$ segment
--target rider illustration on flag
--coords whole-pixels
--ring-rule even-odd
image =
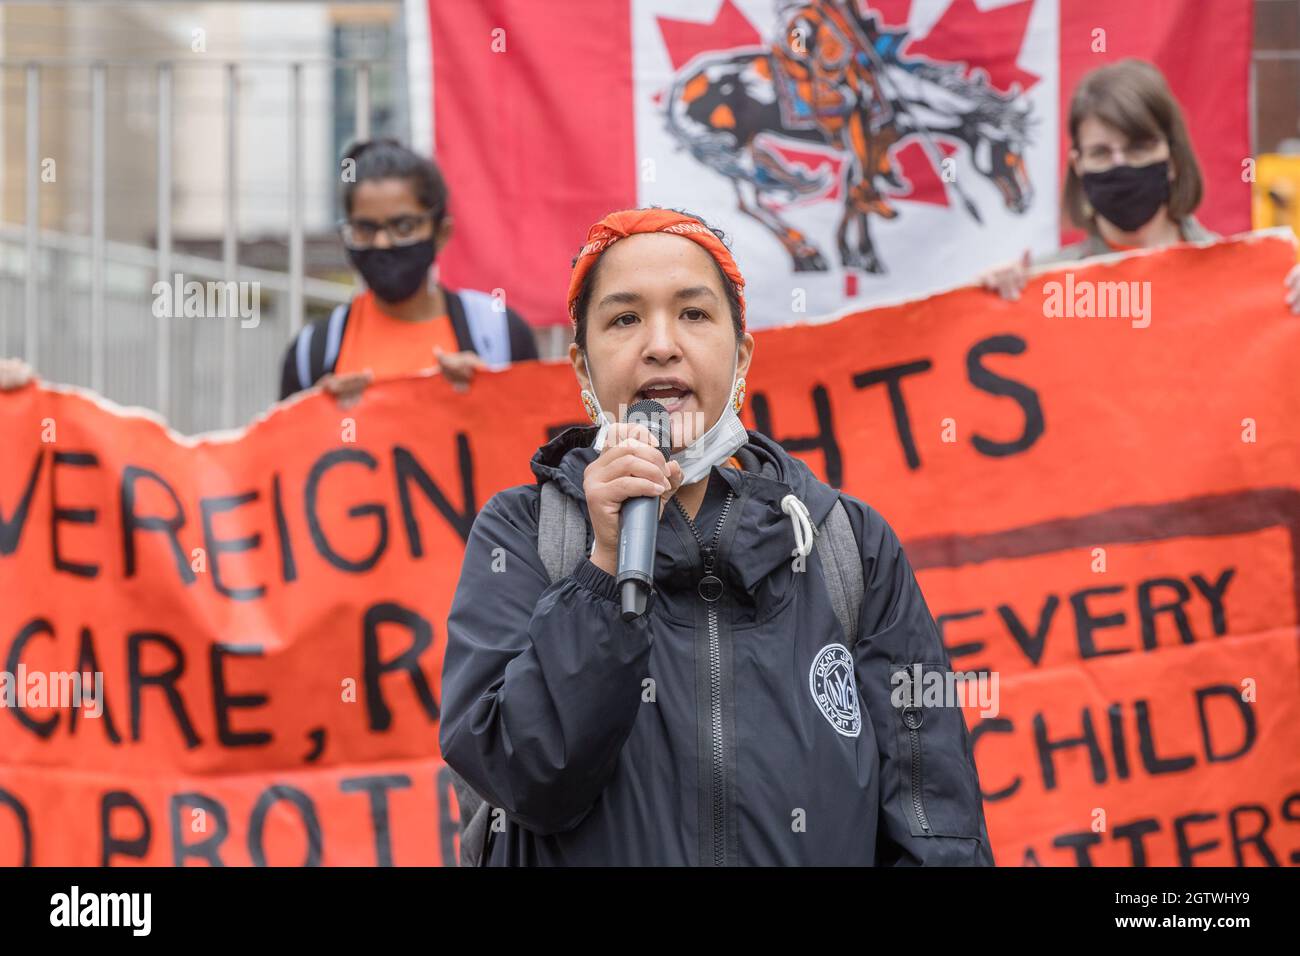
[[[792,126],[811,121],[827,139],[842,149],[867,159],[858,199],[864,208],[884,218],[893,219],[898,214],[874,185],[874,176],[879,176],[896,189],[904,186],[891,169],[888,150],[898,139],[896,129],[886,125],[894,112],[864,51],[866,47],[876,48],[882,36],[872,16],[856,23],[844,8],[843,0],[795,0],[783,4],[777,14],[781,25],[772,44],[773,65],[777,73],[778,99],[789,114],[786,121]]]
[[[888,270],[871,234],[870,219],[895,220],[901,216],[891,199],[916,199],[915,167],[897,167],[902,147],[913,142],[942,203],[962,210],[977,227],[989,218],[971,186],[953,173],[956,152],[978,178],[991,183],[1008,213],[1021,217],[1034,198],[1025,160],[1030,138],[1032,105],[1016,81],[1004,90],[993,84],[987,71],[964,61],[902,51],[912,41],[907,30],[886,28],[876,11],[857,0],[783,0],[775,5],[773,29],[766,37],[753,26],[753,43],[743,41],[737,32],[678,60],[668,88],[656,99],[669,136],[702,165],[726,177],[735,191],[737,211],[758,223],[785,248],[791,272],[828,272],[832,266],[819,243],[790,219],[795,207],[833,202],[839,219],[832,227],[840,267],[883,276]],[[742,15],[726,0],[716,17],[732,26]],[[996,53],[1000,56],[1014,63],[1015,53]]]

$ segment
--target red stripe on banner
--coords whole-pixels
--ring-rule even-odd
[[[428,7],[434,68],[435,154],[448,182],[457,229],[439,261],[440,278],[453,288],[504,289],[507,303],[535,326],[567,322],[565,296],[571,260],[584,241],[587,228],[606,213],[637,204],[630,12],[627,0],[568,0],[564,3],[540,3],[535,0],[430,0]]]
[[[1068,123],[1070,98],[1079,80],[1092,69],[1131,56],[1149,60],[1161,69],[1184,113],[1204,182],[1204,199],[1194,215],[1209,229],[1226,235],[1250,228],[1250,188],[1242,177],[1242,162],[1250,156],[1248,105],[1249,66],[1253,25],[1251,0],[1060,0],[1060,116],[1062,183],[1070,146]],[[1083,237],[1062,218],[1062,241],[1069,243]],[[1093,52],[1094,31],[1104,30],[1105,52]]]

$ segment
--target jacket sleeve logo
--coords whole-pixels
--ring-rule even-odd
[[[818,707],[837,732],[848,737],[858,737],[861,727],[861,717],[852,660],[848,651],[842,644],[833,643],[824,647],[815,655],[809,674],[810,693]]]

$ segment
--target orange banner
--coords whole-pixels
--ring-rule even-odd
[[[1295,256],[1290,241],[1268,236],[1102,262],[1036,276],[1018,303],[967,288],[825,324],[759,332],[744,418],[805,458],[821,477],[876,506],[902,537],[957,671],[987,671],[998,680],[996,708],[967,708],[999,864],[1295,865],[1300,855],[1300,320],[1284,310],[1281,279]],[[434,376],[379,382],[350,410],[321,395],[286,403],[240,432],[183,439],[154,420],[71,389],[31,385],[0,398],[0,865],[441,864],[456,856],[456,804],[437,744],[444,624],[472,517],[496,490],[531,479],[529,457],[555,431],[582,418],[568,366],[532,363],[483,376],[464,394]]]

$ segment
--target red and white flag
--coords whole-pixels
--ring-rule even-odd
[[[993,264],[1073,238],[1059,211],[1070,93],[1085,72],[1127,56],[1146,58],[1162,69],[1185,112],[1207,190],[1197,217],[1211,230],[1228,233],[1249,229],[1248,71],[1252,20],[1248,0],[540,0],[429,0],[412,8],[412,124],[442,166],[450,188],[455,234],[440,262],[441,277],[453,286],[497,290],[535,326],[563,322],[569,268],[589,225],[611,210],[653,204],[694,212],[727,232],[746,281],[749,322],[755,328],[821,318],[852,308],[962,284]]]

